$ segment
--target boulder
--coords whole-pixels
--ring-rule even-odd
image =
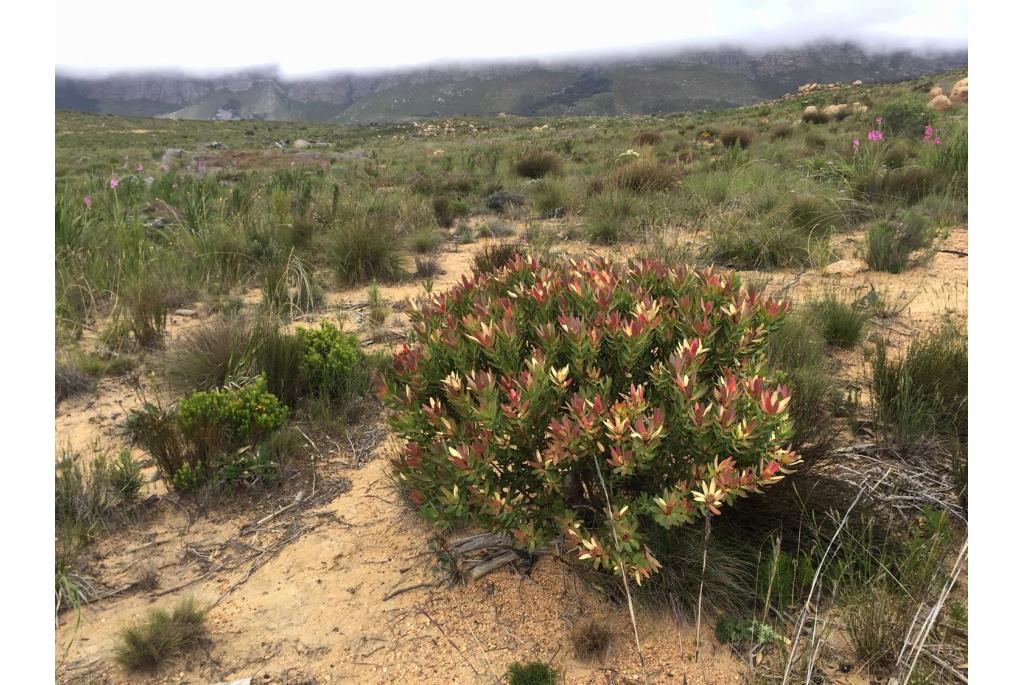
[[[931,99],[928,104],[928,107],[936,111],[943,111],[949,109],[952,105],[951,99],[945,95],[940,94]]]
[[[830,119],[835,120],[840,119],[849,114],[849,105],[845,104],[834,104],[825,107],[822,111],[823,114]]]
[[[859,86],[863,85],[863,81],[859,79],[854,81],[853,81],[852,85],[855,86]]]
[[[817,107],[813,105],[808,105],[803,111],[804,118],[805,117],[817,116],[820,113]]]
[[[933,99],[938,96],[945,94],[941,86],[933,86],[929,92],[929,99]]]
[[[950,91],[949,98],[952,102],[959,102],[968,103],[968,78],[965,77],[957,82]]]
[[[292,144],[293,147],[297,149],[305,149],[311,147],[311,143],[307,140],[303,139],[296,139]]]

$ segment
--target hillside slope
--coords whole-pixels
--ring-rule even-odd
[[[119,75],[90,79],[56,75],[55,94],[56,108],[137,116],[161,116],[184,119],[250,119],[363,122],[408,120],[452,115],[489,116],[504,112],[522,115],[600,115],[645,114],[728,108],[782,95],[807,82],[883,82],[903,80],[967,65],[966,51],[920,55],[904,52],[870,54],[852,44],[811,46],[756,54],[736,49],[690,52],[656,58],[621,59],[587,63],[497,65],[424,69],[374,74],[338,74],[321,78],[286,79],[271,71],[252,71],[217,77],[194,77],[186,75]]]

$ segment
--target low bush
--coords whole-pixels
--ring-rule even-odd
[[[680,174],[677,168],[654,161],[642,160],[636,160],[619,166],[612,174],[611,181],[615,187],[639,193],[666,191],[676,186],[680,180]]]
[[[406,445],[393,463],[399,481],[427,519],[442,524],[466,521],[487,529],[508,532],[521,546],[533,551],[561,532],[574,546],[579,558],[607,571],[622,570],[638,583],[661,567],[645,543],[650,528],[670,528],[715,515],[742,495],[779,481],[799,457],[785,447],[793,431],[788,411],[791,396],[781,373],[763,366],[765,337],[782,324],[787,305],[749,291],[734,274],[671,268],[657,261],[612,263],[515,257],[499,271],[477,275],[412,312],[414,347],[404,346],[395,356],[384,399],[393,410],[392,425]]]
[[[534,179],[542,178],[548,175],[560,172],[562,167],[562,160],[557,154],[543,150],[532,150],[523,155],[514,165],[514,170],[516,174],[522,177]]]
[[[920,136],[925,127],[934,116],[934,112],[926,107],[926,100],[917,98],[906,98],[891,101],[876,109],[875,115],[882,120],[881,126],[883,131],[899,136],[905,136],[913,138]]]
[[[211,447],[222,441],[224,449],[255,442],[283,425],[289,411],[274,395],[266,391],[265,379],[258,377],[252,382],[239,388],[227,388],[194,392],[182,399],[178,406],[178,422],[185,435],[195,438],[200,438]]]
[[[231,469],[239,463],[248,463],[249,456],[243,448],[251,448],[282,425],[289,411],[275,396],[267,392],[262,375],[247,386],[192,393],[181,401],[177,408],[168,410],[149,403],[131,412],[129,423],[134,439],[150,453],[165,481],[179,491],[190,492],[218,479],[226,480]]]
[[[492,193],[485,198],[485,206],[490,210],[496,212],[504,212],[512,208],[524,205],[526,201],[526,197],[521,193],[504,190],[499,190]]]
[[[414,259],[415,275],[419,278],[429,278],[444,273],[439,261],[435,256],[421,256],[417,255]]]
[[[149,610],[145,621],[127,627],[121,631],[115,654],[116,661],[128,670],[143,670],[156,668],[167,659],[197,646],[206,634],[205,625],[206,613],[190,598],[181,601],[170,611],[163,609]]]
[[[830,291],[810,301],[808,307],[811,316],[816,321],[827,344],[845,348],[851,348],[863,339],[865,326],[870,318],[870,313],[851,300],[845,298],[835,291]]]
[[[348,399],[356,388],[356,379],[359,375],[358,369],[363,363],[363,356],[358,338],[352,334],[345,333],[332,323],[323,321],[318,328],[299,328],[296,332],[296,336],[303,346],[303,354],[301,366],[304,384],[308,391],[333,401]]]
[[[918,215],[907,215],[902,222],[887,221],[877,222],[869,226],[865,235],[865,244],[864,257],[870,268],[875,271],[883,271],[891,273],[901,273],[910,265],[912,254],[930,247],[934,237],[934,232],[926,219]]]
[[[508,685],[558,685],[559,672],[547,663],[540,661],[534,661],[523,664],[517,662],[510,664],[507,670],[507,679]]]
[[[729,147],[738,146],[743,149],[747,148],[752,142],[754,138],[754,134],[751,130],[739,127],[731,127],[722,131],[719,139],[725,147]]]

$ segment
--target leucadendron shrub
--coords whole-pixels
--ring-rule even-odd
[[[741,283],[737,275],[645,260],[619,265],[605,261],[560,261],[518,255],[497,271],[477,273],[443,294],[436,294],[412,313],[413,340],[396,354],[383,394],[392,411],[393,427],[406,444],[393,463],[398,480],[426,518],[441,525],[464,521],[507,533],[531,551],[563,534],[581,558],[605,570],[624,571],[639,583],[661,566],[644,541],[651,526],[674,527],[719,514],[723,506],[780,480],[800,458],[787,447],[793,429],[788,415],[789,393],[781,373],[765,367],[766,336],[781,325],[789,304],[766,298]]]

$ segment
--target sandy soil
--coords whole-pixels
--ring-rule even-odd
[[[166,495],[155,499],[132,525],[112,531],[87,551],[84,571],[111,591],[130,586],[143,574],[156,572],[156,589],[130,588],[60,618],[56,635],[59,683],[208,683],[250,677],[253,683],[459,683],[498,682],[510,661],[542,659],[564,670],[566,683],[618,683],[643,682],[627,611],[585,585],[551,555],[542,556],[527,576],[505,568],[473,584],[448,588],[435,573],[430,528],[403,505],[389,484],[387,458],[395,444],[386,438],[363,463],[355,464],[349,449],[338,442],[315,445],[320,457],[315,478],[308,471],[279,491],[253,495],[254,500],[204,508]],[[932,262],[897,276],[868,272],[854,255],[862,236],[844,235],[835,246],[843,259],[824,271],[774,273],[769,287],[783,287],[797,301],[828,288],[868,292],[868,284],[908,302],[906,308],[877,328],[897,344],[951,312],[966,316],[967,253],[967,228],[952,229]],[[691,622],[677,622],[669,611],[640,611],[637,619],[649,683],[721,684],[748,681],[749,667],[715,639],[707,623],[700,634],[700,657],[695,659],[698,633]],[[209,605],[209,641],[203,648],[146,676],[128,676],[111,661],[118,630],[153,607],[167,606],[188,594]],[[118,449],[125,445],[115,429],[128,410],[142,404],[141,392],[155,392],[151,378],[102,380],[93,394],[65,401],[56,410],[57,447]],[[570,636],[573,625],[589,617],[606,623],[614,636],[609,653],[599,662],[583,663],[573,657]],[[329,294],[322,318],[344,317],[370,341],[364,326],[365,287]],[[443,273],[432,280],[434,289],[444,289],[468,271],[481,241],[440,254]],[[854,384],[863,380],[863,355],[855,351],[836,353],[844,365],[843,378]],[[420,284],[380,287],[389,305],[423,294]],[[197,317],[175,317],[169,324],[170,342],[207,319],[201,312]],[[406,326],[405,316],[396,309],[384,327],[398,336]],[[292,508],[259,525],[252,525],[290,503]],[[596,252],[583,244],[561,244],[576,252]],[[165,495],[161,483],[151,483],[150,493]]]

